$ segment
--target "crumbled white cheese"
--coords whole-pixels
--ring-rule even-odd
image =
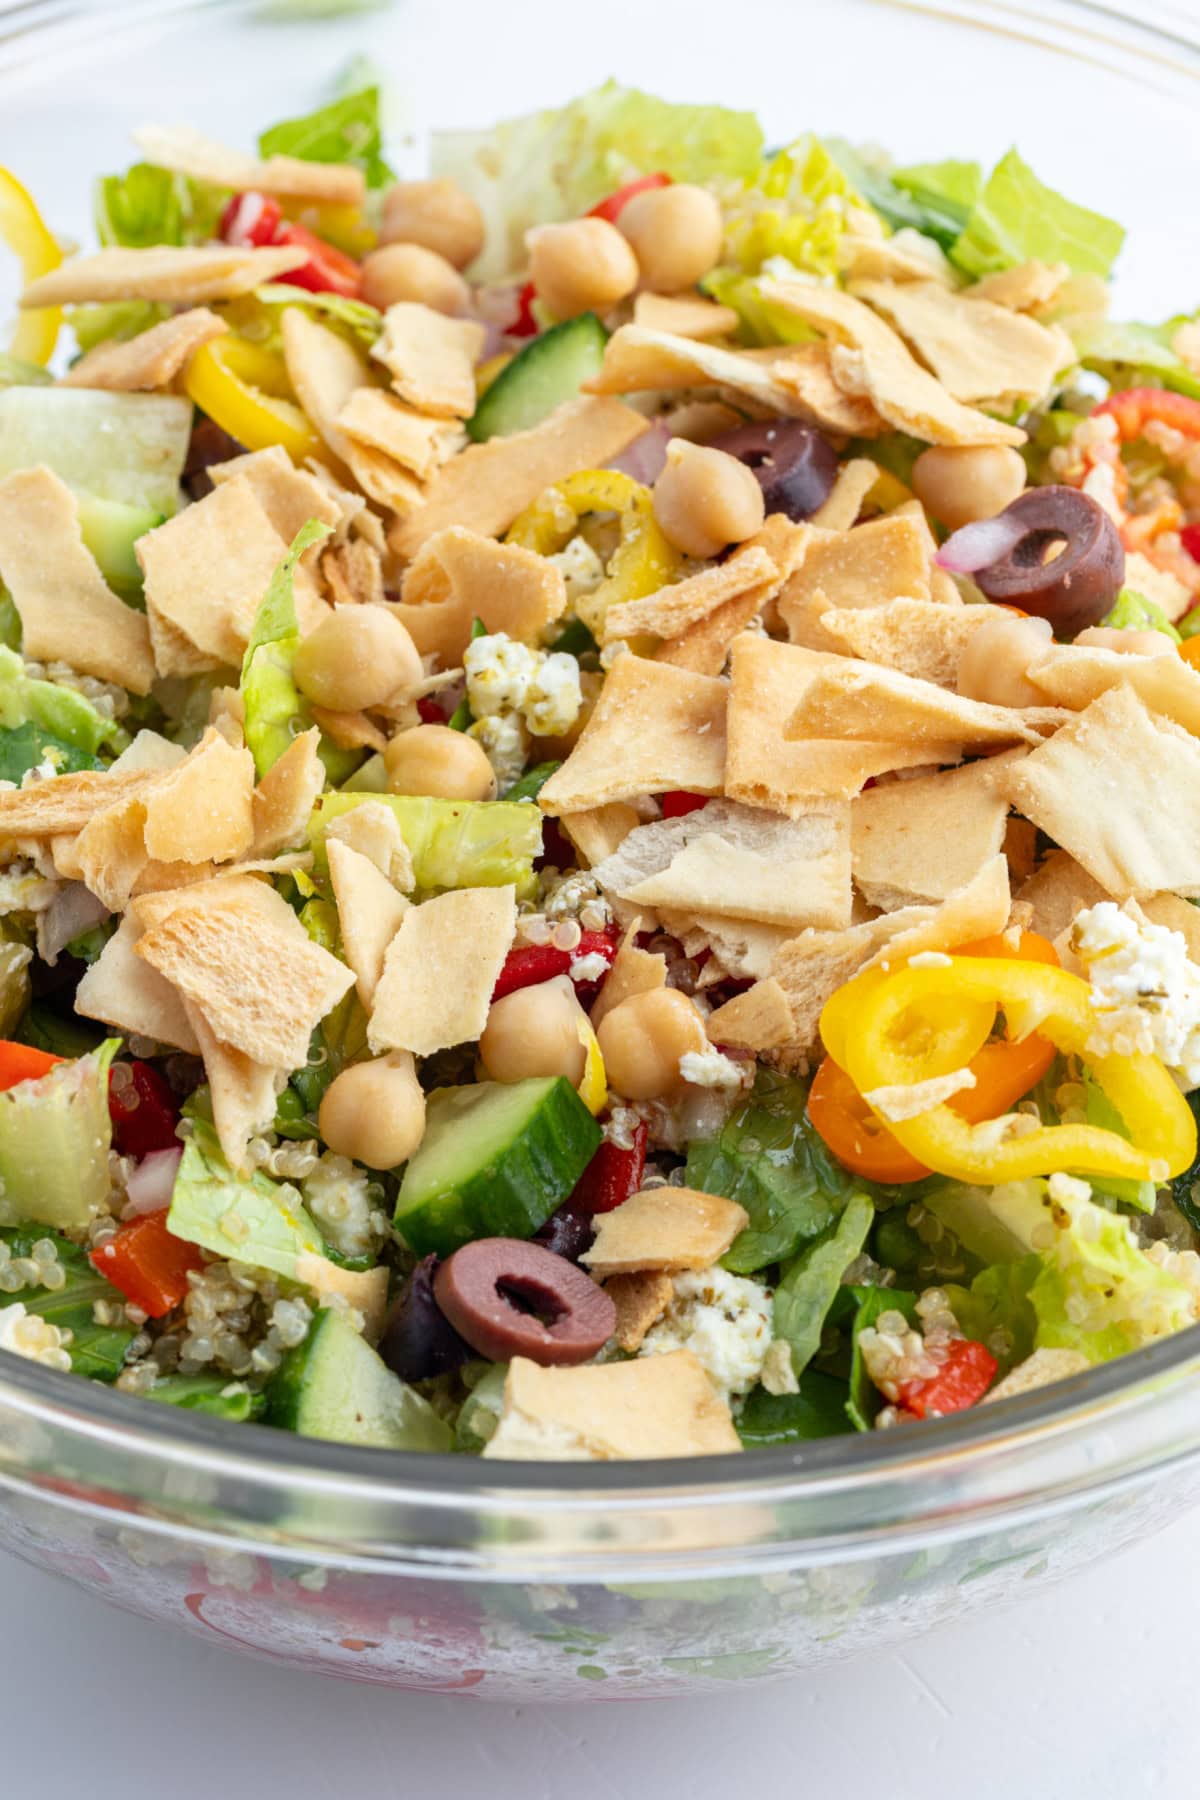
[[[593,952],[580,957],[574,957],[569,966],[569,976],[572,981],[585,983],[598,981],[604,978],[610,966],[608,959],[599,952]]]
[[[724,1089],[740,1088],[744,1079],[744,1065],[726,1057],[714,1048],[701,1051],[686,1052],[680,1056],[679,1071],[683,1080],[698,1087]]]
[[[1091,1001],[1097,1024],[1087,1047],[1095,1055],[1148,1053],[1158,1056],[1177,1076],[1185,1090],[1200,1086],[1200,968],[1188,957],[1187,942],[1180,932],[1134,917],[1109,900],[1080,913],[1071,931],[1071,946],[1092,986]]]
[[[528,737],[521,719],[515,714],[510,713],[479,719],[468,728],[468,734],[480,744],[493,768],[501,792],[518,779],[523,771],[528,753]]]
[[[567,652],[552,652],[541,655],[534,677],[527,691],[523,714],[526,724],[535,736],[557,736],[569,731],[574,724],[583,703],[578,661]]]
[[[464,653],[467,699],[475,720],[519,716],[529,731],[538,736],[555,736],[567,732],[575,722],[583,701],[577,659],[566,653],[535,650],[502,632],[473,639]]]
[[[863,1097],[878,1116],[890,1123],[911,1120],[940,1106],[957,1093],[976,1087],[976,1077],[970,1069],[964,1067],[946,1074],[911,1083],[882,1086],[866,1091]]]
[[[772,1343],[773,1300],[767,1289],[757,1281],[733,1275],[716,1264],[708,1269],[682,1272],[674,1277],[674,1296],[662,1318],[650,1329],[638,1354],[656,1356],[687,1347],[700,1361],[714,1384],[726,1398],[744,1395],[759,1381]]]
[[[593,592],[602,584],[605,574],[604,563],[597,552],[582,534],[576,534],[562,550],[549,556],[546,560],[559,568],[563,575],[569,604]]]

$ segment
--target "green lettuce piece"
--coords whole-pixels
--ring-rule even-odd
[[[634,176],[663,170],[677,180],[701,183],[720,180],[752,182],[760,169],[763,135],[755,115],[716,105],[679,105],[610,81],[565,106],[509,120],[486,132],[435,132],[431,157],[434,176],[454,178],[478,201],[487,223],[486,248],[471,270],[480,281],[500,281],[521,271],[527,261],[523,235],[532,225],[577,217]]]
[[[242,1383],[230,1380],[221,1375],[192,1375],[177,1375],[161,1378],[142,1396],[155,1401],[235,1422],[244,1422],[258,1418],[266,1411],[265,1396],[254,1393]]]
[[[136,163],[122,174],[100,177],[94,186],[93,211],[100,244],[143,249],[157,245],[199,244],[214,238],[228,191],[214,184],[189,178],[147,162]]]
[[[846,1383],[837,1377],[807,1368],[799,1378],[799,1393],[774,1396],[759,1385],[750,1392],[734,1425],[745,1448],[807,1441],[848,1432],[853,1428],[847,1417]]]
[[[233,1172],[222,1153],[213,1128],[205,1119],[195,1116],[175,1180],[167,1223],[173,1234],[218,1256],[269,1270],[294,1281],[304,1256],[323,1257],[323,1241],[294,1188],[274,1182],[259,1170],[244,1176]]]
[[[956,1319],[967,1337],[986,1344],[996,1352],[1001,1376],[1029,1356],[1035,1347],[1037,1316],[1029,1296],[1042,1267],[1039,1256],[1031,1254],[981,1270],[968,1287],[948,1283],[944,1289]],[[1004,1332],[1010,1346],[1000,1354],[997,1332]]]
[[[905,173],[894,169],[883,154],[852,145],[842,138],[826,138],[825,145],[850,184],[857,203],[871,207],[893,230],[914,229],[947,251],[962,232],[983,180],[978,164],[961,162],[915,166]]]
[[[455,1449],[463,1453],[479,1454],[495,1432],[502,1408],[504,1387],[509,1367],[508,1363],[499,1363],[486,1366],[461,1406],[455,1426]]]
[[[276,569],[256,613],[242,666],[240,688],[245,711],[245,738],[255,760],[256,773],[260,780],[288,749],[299,728],[311,722],[311,712],[293,680],[292,665],[300,637],[294,599],[294,571],[302,553],[329,534],[329,526],[312,519],[302,527]]]
[[[293,286],[285,282],[266,283],[255,290],[255,299],[264,306],[281,312],[286,307],[298,306],[317,318],[319,322],[342,328],[369,349],[376,343],[383,329],[382,313],[366,302],[330,292],[316,292]]]
[[[20,784],[25,773],[47,761],[53,764],[59,773],[99,769],[103,766],[97,758],[81,750],[31,721],[27,721],[18,727],[0,731],[0,780]]]
[[[74,755],[92,759],[100,748],[119,744],[124,734],[116,720],[102,716],[77,690],[27,676],[23,659],[9,647],[0,646],[0,731],[11,733],[28,724]],[[74,767],[95,767],[94,760],[72,764]]]
[[[734,1109],[718,1137],[689,1146],[685,1177],[688,1187],[738,1201],[746,1210],[750,1221],[721,1261],[724,1268],[746,1275],[793,1257],[803,1245],[829,1227],[849,1196],[852,1180],[830,1156],[806,1118],[807,1093],[803,1084],[767,1068],[758,1069],[752,1094]]]
[[[1183,640],[1160,606],[1127,585],[1121,589],[1113,606],[1101,622],[1104,626],[1117,629],[1152,630],[1162,633],[1178,644]]]
[[[94,1269],[83,1249],[59,1233],[31,1223],[0,1231],[0,1239],[7,1244],[13,1258],[29,1257],[36,1242],[47,1239],[53,1242],[67,1282],[61,1288],[29,1287],[2,1295],[3,1304],[16,1302],[72,1335],[68,1348],[73,1372],[101,1381],[113,1382],[121,1371],[136,1328],[130,1325],[104,1326],[97,1323],[94,1314],[95,1303],[105,1301],[123,1307],[125,1296]]]
[[[179,485],[189,445],[193,410],[190,400],[176,395],[114,392],[66,387],[15,387],[0,391],[0,477],[44,463],[74,489],[170,516],[179,508]]]
[[[916,1294],[888,1287],[850,1285],[840,1288],[830,1312],[830,1323],[849,1326],[852,1347],[848,1395],[844,1397],[844,1412],[850,1426],[857,1431],[870,1431],[883,1402],[867,1371],[860,1344],[861,1333],[874,1324],[882,1314],[891,1311],[900,1312],[910,1324],[916,1323]]]
[[[986,1265],[1014,1260],[1029,1251],[1033,1229],[1048,1216],[1044,1196],[1045,1184],[1034,1181],[1011,1182],[988,1188],[975,1187],[949,1180],[935,1180],[928,1185],[921,1202],[957,1239],[968,1254]]]
[[[381,187],[395,178],[383,157],[379,87],[372,85],[342,97],[309,114],[282,121],[263,132],[257,142],[261,156],[285,155],[313,162],[352,163],[362,168],[369,187]]]
[[[756,274],[769,258],[781,257],[796,268],[821,276],[836,276],[847,207],[862,200],[846,170],[821,140],[807,133],[762,161],[754,176],[725,200],[727,262],[742,273]]]
[[[541,789],[557,771],[562,763],[558,761],[547,761],[531,767],[506,790],[503,798],[508,801],[535,801]]]
[[[1102,375],[1114,388],[1158,386],[1200,399],[1200,376],[1179,357],[1171,343],[1180,326],[1193,321],[1180,315],[1159,325],[1114,321],[1096,313],[1065,318],[1061,322],[1073,341],[1078,359],[1084,367]]]
[[[325,829],[330,821],[368,801],[382,802],[393,811],[413,860],[416,886],[425,891],[515,883],[521,891],[530,884],[533,860],[541,851],[541,816],[537,807],[521,801],[470,802],[366,792],[324,793],[315,809],[308,836],[313,849],[323,858]]]
[[[865,1194],[854,1193],[840,1218],[786,1267],[774,1297],[774,1334],[789,1344],[794,1372],[799,1376],[818,1351],[825,1321],[835,1301],[846,1271],[862,1251],[875,1216],[874,1204]]]
[[[48,386],[54,383],[54,373],[40,365],[28,362],[6,352],[0,352],[0,390],[13,386]]]
[[[1121,225],[1071,201],[1042,183],[1014,148],[995,167],[972,208],[963,231],[950,249],[951,259],[962,272],[977,279],[1035,258],[1048,263],[1065,262],[1074,274],[1095,274],[1108,278],[1126,236]]]
[[[108,1103],[108,1071],[121,1042],[117,1039],[107,1039],[91,1055],[58,1065],[39,1079],[23,1081],[0,1094],[0,1224],[19,1224],[31,1221],[61,1230],[82,1230],[106,1205],[111,1188],[108,1160],[112,1137]]]
[[[86,352],[102,342],[112,341],[127,342],[170,315],[170,308],[163,304],[133,300],[102,303],[86,303],[70,308],[68,315],[80,352]]]

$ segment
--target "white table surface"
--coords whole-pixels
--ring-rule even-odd
[[[877,1792],[895,1800],[953,1792],[974,1800],[1191,1800],[1200,1790],[1200,1713],[1195,1694],[1195,1578],[1198,1513],[1118,1559],[998,1617],[983,1616],[897,1650],[775,1687],[645,1705],[503,1706],[341,1685],[235,1657],[109,1610],[60,1583],[0,1555],[0,1725],[5,1731],[0,1794],[125,1800],[137,1784],[160,1779],[173,1800],[232,1800],[433,1794],[464,1800],[616,1800],[645,1795],[711,1800],[742,1787],[797,1796]],[[180,117],[241,142],[264,117],[313,104],[328,73],[351,52],[369,48],[395,69],[405,122],[472,123],[565,95],[611,71],[683,98],[718,90],[733,103],[762,104],[772,132],[808,124],[890,142],[909,156],[1000,151],[1016,136],[1041,171],[1138,226],[1141,251],[1125,303],[1145,306],[1156,266],[1171,266],[1177,286],[1164,303],[1195,295],[1200,241],[1145,177],[1147,139],[1092,131],[1082,160],[1063,126],[1061,87],[1068,66],[1052,58],[1036,78],[1009,79],[1005,60],[1027,54],[1017,43],[993,42],[987,101],[967,84],[938,80],[937,20],[885,16],[855,30],[855,84],[800,79],[805,69],[841,67],[854,0],[763,0],[757,34],[715,35],[734,12],[707,0],[609,0],[598,12],[519,0],[502,9],[478,0],[413,0],[382,19],[343,22],[316,55],[306,33],[280,33],[273,72],[278,93],[263,99],[260,60],[224,56],[213,39],[121,61],[118,81],[89,80],[100,49],[38,93],[32,79],[19,120],[5,103],[3,141],[59,221],[82,231],[87,169],[118,164],[125,131],[148,116]],[[526,27],[521,53],[504,57],[500,84],[492,51],[500,19]],[[588,60],[588,31],[604,26],[603,68]],[[929,106],[911,106],[917,75]],[[1108,77],[1092,74],[1092,97],[1103,94]],[[1194,14],[1197,0],[1161,10]],[[464,59],[470,41],[487,52]]]

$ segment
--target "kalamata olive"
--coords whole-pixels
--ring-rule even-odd
[[[716,437],[711,446],[732,455],[752,470],[762,487],[767,514],[783,512],[796,523],[810,517],[827,499],[836,478],[839,463],[834,449],[820,431],[794,420],[785,419],[745,425]]]
[[[1024,527],[1023,534],[1004,556],[973,574],[976,584],[987,597],[1049,620],[1059,638],[1069,638],[1104,617],[1113,605],[1124,581],[1126,553],[1111,517],[1089,496],[1069,486],[1052,485],[1028,490],[999,514],[996,522],[1011,521]],[[1046,553],[1058,544],[1063,547],[1046,562]]]
[[[612,1334],[617,1320],[613,1301],[584,1271],[539,1245],[513,1238],[487,1238],[463,1246],[442,1263],[433,1279],[436,1301],[455,1328],[479,1354],[497,1362],[519,1354],[546,1366],[578,1364],[596,1354]]]
[[[585,1250],[589,1249],[595,1237],[595,1222],[592,1215],[575,1205],[568,1198],[535,1234],[533,1241],[572,1263],[577,1263]]]
[[[454,1370],[473,1357],[474,1352],[454,1328],[437,1303],[434,1292],[434,1278],[439,1259],[431,1254],[418,1263],[404,1288],[390,1309],[378,1347],[379,1353],[389,1367],[405,1381],[419,1381]]]

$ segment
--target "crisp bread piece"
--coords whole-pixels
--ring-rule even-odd
[[[1158,655],[1140,655],[1077,645],[1049,647],[1046,655],[1031,665],[1026,678],[1046,696],[1047,702],[1080,712],[1111,688],[1124,687],[1136,694],[1148,710],[1176,722],[1193,736],[1200,736],[1200,674],[1169,647]]]
[[[315,726],[297,737],[256,786],[252,798],[253,850],[257,857],[267,857],[303,844],[313,808],[324,787],[325,771],[319,755],[320,731]]]
[[[168,387],[200,347],[229,330],[227,322],[207,308],[198,307],[173,315],[128,340],[102,341],[75,362],[62,378],[62,385],[125,392],[148,391]]]
[[[965,885],[1002,850],[1010,801],[1000,785],[1001,775],[1022,752],[1010,752],[935,774],[880,784],[859,795],[850,805],[854,883],[871,904],[890,912],[902,906],[942,900]]]
[[[602,630],[604,642],[633,637],[647,633],[669,640],[709,617],[719,607],[753,594],[759,606],[774,592],[778,581],[778,568],[765,549],[744,546],[724,561],[638,599],[611,605],[605,613]]]
[[[266,193],[345,207],[361,207],[367,194],[363,171],[354,164],[311,160],[281,154],[263,158],[232,150],[186,125],[150,125],[138,129],[132,134],[145,159],[156,166],[233,191]]]
[[[147,248],[110,247],[88,255],[71,257],[27,286],[20,297],[21,308],[38,308],[68,304],[136,300],[186,306],[237,298],[301,265],[310,253],[299,247],[238,248],[216,245],[199,247],[154,246]]]
[[[602,984],[590,1014],[593,1029],[598,1028],[604,1017],[623,1001],[641,993],[664,987],[667,979],[666,958],[661,952],[652,952],[638,947],[636,940],[642,926],[642,918],[634,917],[627,926],[610,969]]]
[[[686,1349],[660,1355],[610,1363],[546,1368],[519,1356],[509,1366],[499,1424],[482,1455],[507,1460],[605,1460],[732,1453],[742,1449],[728,1406],[693,1353]]]
[[[989,621],[989,607],[900,598],[881,606],[863,609],[845,608],[823,610],[818,599],[810,603],[817,617],[823,642],[816,647],[842,652],[946,688],[955,688],[961,656],[978,628]]]
[[[355,974],[359,997],[368,1011],[373,1006],[388,948],[399,930],[410,905],[370,858],[329,833],[325,841],[345,956]]]
[[[827,657],[816,671],[783,731],[786,739],[806,742],[814,739],[861,740],[883,735],[915,746],[957,743],[963,750],[1018,743],[1037,744],[1067,716],[1061,709],[1002,707],[967,699],[926,681],[875,665],[847,658]]]
[[[464,527],[452,526],[429,537],[406,571],[396,615],[407,627],[422,654],[437,654],[450,666],[461,662],[475,618],[481,618],[489,632],[503,632],[522,641],[533,641],[566,610],[567,598],[563,572],[546,558],[518,544],[503,544]]]
[[[823,531],[811,526],[803,560],[777,600],[780,615],[790,628],[793,610],[820,592],[829,607],[875,607],[900,597],[930,600],[931,545],[927,531],[914,517],[892,515],[843,531]]]
[[[485,327],[473,320],[450,318],[428,306],[413,302],[398,302],[386,310],[382,335],[373,347],[370,355],[388,370],[396,394],[419,412],[441,418],[464,419],[474,411],[476,404],[474,369],[485,339]]]
[[[1075,357],[1066,335],[984,297],[974,297],[951,291],[944,283],[915,281],[898,283],[869,279],[855,282],[851,291],[889,319],[908,344],[954,398],[967,403],[995,401],[1003,398],[1034,400],[1048,393],[1057,370]]]
[[[516,924],[515,889],[510,887],[460,889],[423,902],[407,911],[388,949],[374,999],[368,1033],[372,1050],[407,1049],[420,1056],[478,1039],[484,1029],[494,987],[513,939]]]
[[[710,1267],[729,1249],[735,1237],[749,1223],[749,1215],[737,1202],[684,1187],[663,1185],[636,1193],[613,1210],[600,1215],[594,1244],[580,1258],[597,1277],[645,1271],[679,1272]]]
[[[706,1019],[706,1030],[712,1043],[749,1049],[757,1053],[773,1049],[789,1041],[792,1035],[792,1015],[786,994],[775,977],[766,977],[716,1008]]]
[[[674,1295],[674,1283],[670,1276],[661,1272],[641,1272],[610,1277],[603,1289],[613,1301],[616,1309],[616,1324],[612,1338],[619,1349],[627,1354],[634,1354],[639,1350],[648,1332],[665,1313]]]
[[[200,1045],[179,994],[165,978],[134,954],[134,945],[142,929],[134,916],[128,914],[105,944],[98,959],[85,970],[75,993],[75,1010],[84,1017],[98,1019],[120,1031],[164,1043],[193,1054],[200,1054]]]

